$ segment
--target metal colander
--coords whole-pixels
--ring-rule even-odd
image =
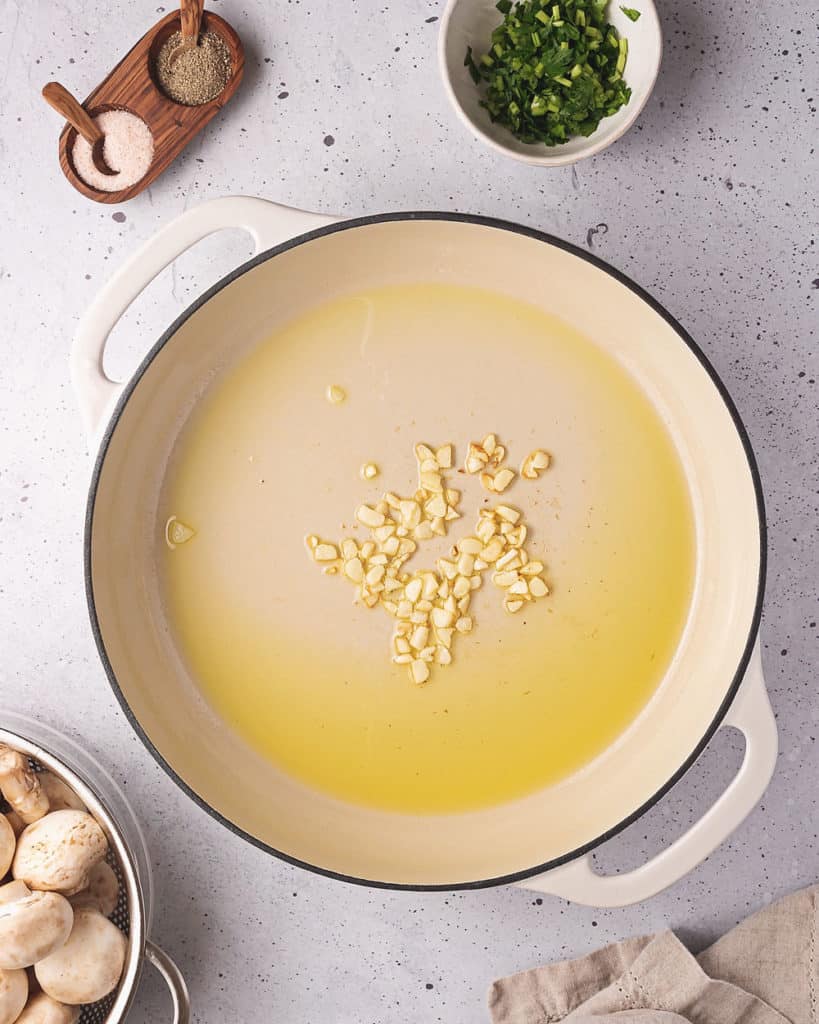
[[[126,936],[130,936],[130,919],[129,902],[126,892],[122,870],[116,857],[109,851],[107,861],[114,871],[120,885],[118,903],[110,919]],[[111,1016],[110,1012],[113,1006],[117,995],[116,991],[94,1004],[90,1004],[84,1007],[79,1020],[79,1024],[103,1024],[107,1021],[113,1021],[121,1018]]]
[[[83,802],[105,832],[109,845],[107,861],[114,871],[119,883],[118,903],[110,919],[128,938],[126,958],[119,986],[106,998],[83,1008],[78,1024],[119,1024],[125,1020],[134,998],[144,962],[149,961],[161,972],[169,987],[173,1004],[174,1024],[190,1024],[190,1003],[184,979],[173,961],[147,938],[153,896],[152,881],[146,843],[137,820],[122,794],[108,774],[94,759],[71,740],[47,726],[27,720],[17,714],[0,711],[0,741],[26,755],[35,771],[48,770],[67,784]]]

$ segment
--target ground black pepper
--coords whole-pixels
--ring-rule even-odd
[[[179,103],[191,106],[200,105],[218,97],[227,84],[232,72],[232,64],[230,52],[224,40],[215,32],[208,31],[201,34],[197,46],[183,49],[175,59],[171,61],[171,56],[182,42],[181,32],[175,32],[165,41],[156,59],[156,74],[161,89],[172,99]]]

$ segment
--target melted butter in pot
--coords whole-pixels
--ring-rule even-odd
[[[332,301],[277,332],[211,387],[179,437],[157,510],[157,553],[169,622],[192,676],[215,711],[255,749],[298,779],[347,801],[406,812],[459,811],[504,802],[558,781],[598,756],[635,718],[660,683],[680,638],[692,595],[695,555],[693,516],[685,476],[670,436],[650,400],[622,366],[593,342],[533,307],[476,289],[422,285],[388,288]],[[342,578],[322,575],[305,552],[304,535],[365,537],[353,514],[362,502],[375,503],[385,490],[411,495],[416,485],[415,443],[454,444],[459,467],[471,441],[497,431],[515,468],[535,448],[550,451],[555,463],[535,481],[517,479],[501,499],[521,509],[531,532],[527,548],[546,564],[551,595],[513,615],[504,612],[499,591],[488,584],[473,594],[474,631],[458,643],[451,665],[435,671],[428,685],[414,686],[389,658],[392,621],[384,612],[352,605],[353,589]],[[472,533],[479,508],[490,499],[475,477],[453,473],[464,518],[451,524],[448,536],[421,545],[406,568],[432,568],[459,537]],[[196,533],[172,551],[164,542],[165,524],[175,515]],[[330,384],[344,388],[344,402],[326,400]],[[361,479],[366,462],[378,466],[378,478]]]

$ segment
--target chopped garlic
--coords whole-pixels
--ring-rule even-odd
[[[471,586],[470,580],[465,576],[459,576],[455,581],[453,588],[453,593],[456,598],[461,598],[470,592]]]
[[[425,504],[425,510],[431,517],[440,517],[445,516],[448,508],[446,501],[442,494],[438,494]]]
[[[338,557],[338,551],[334,545],[326,543],[319,543],[313,550],[314,559],[318,562],[324,562],[336,560]]]
[[[435,471],[423,471],[420,475],[420,481],[424,489],[436,492],[442,492],[443,490],[441,475],[436,469]]]
[[[503,540],[499,537],[493,537],[486,546],[482,550],[480,554],[481,560],[487,563],[495,562],[502,554],[504,546]]]
[[[365,573],[365,582],[371,587],[372,587],[381,582],[385,574],[385,568],[381,565],[375,565]]]
[[[356,518],[364,525],[371,527],[379,527],[385,524],[385,515],[377,510],[366,505],[361,505],[356,512]]]
[[[394,663],[407,665],[412,681],[424,684],[430,677],[430,665],[450,665],[454,637],[470,634],[475,624],[469,610],[473,591],[482,585],[484,572],[491,569],[494,583],[505,591],[503,602],[507,611],[516,612],[527,603],[550,593],[543,576],[543,562],[530,558],[524,546],[528,534],[519,510],[506,505],[480,509],[474,535],[464,537],[453,546],[449,558],[438,558],[435,570],[401,571],[403,564],[417,551],[418,543],[447,534],[447,523],[461,517],[456,510],[462,494],[448,487],[445,472],[453,466],[453,447],[450,443],[435,449],[422,443],[415,446],[419,486],[412,496],[403,498],[389,491],[374,505],[361,505],[356,512],[356,520],[368,529],[371,537],[360,544],[346,536],[337,547],[310,534],[305,540],[309,553],[327,575],[341,574],[356,586],[356,600],[367,608],[382,607],[394,620],[391,654]],[[471,443],[467,460],[497,494],[508,488],[516,473],[502,464],[507,451],[494,434],[488,434],[480,444]],[[376,464],[368,463],[361,467],[362,479],[374,478],[364,470]]]
[[[361,477],[365,480],[371,480],[376,478],[379,474],[379,470],[377,464],[370,462],[362,464],[360,471]]]
[[[466,537],[459,541],[456,546],[459,553],[474,556],[480,554],[484,546],[479,540],[473,537]]]
[[[428,521],[422,521],[414,528],[413,535],[416,540],[430,540],[434,535],[433,524]]]
[[[524,479],[533,480],[538,478],[539,473],[548,469],[551,462],[550,454],[540,449],[537,449],[529,454],[523,461],[520,468],[520,474]]]
[[[351,580],[356,583],[361,583],[364,577],[364,572],[362,563],[360,559],[356,557],[345,562],[344,567],[344,574]]]
[[[446,469],[451,468],[453,455],[453,447],[450,443],[441,447],[436,450],[435,457],[440,467]]]
[[[346,398],[346,392],[340,385],[332,384],[327,387],[326,394],[327,400],[332,404],[340,404],[344,402]]]
[[[483,543],[480,547],[486,544],[497,531],[496,525],[491,520],[481,519],[476,527],[476,533],[478,537]]]
[[[411,673],[413,681],[417,684],[421,684],[429,680],[430,672],[428,665],[423,660],[416,660],[411,662]]]
[[[439,644],[446,648],[450,648],[454,631],[454,627],[447,627],[445,628],[436,628],[436,638]]]
[[[413,648],[420,649],[426,647],[429,635],[428,627],[419,625],[413,632],[410,638],[410,643]]]
[[[440,607],[435,607],[431,613],[432,621],[435,626],[438,630],[447,628],[453,625],[454,617],[454,613]]]
[[[514,525],[518,523],[521,515],[519,511],[505,505],[497,505],[494,512],[502,519]]]
[[[521,570],[521,574],[528,576],[536,576],[543,572],[545,567],[543,563],[536,560],[531,560]]]
[[[475,556],[468,554],[462,554],[458,559],[457,565],[458,571],[462,576],[471,576],[474,568]]]

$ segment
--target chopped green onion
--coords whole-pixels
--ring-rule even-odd
[[[524,143],[553,146],[565,143],[573,136],[588,136],[596,131],[603,117],[610,116],[630,101],[631,91],[622,79],[628,56],[628,43],[606,19],[607,0],[516,0],[497,0],[496,6],[503,17],[488,42],[487,51],[477,61],[468,48],[464,63],[475,82],[482,87],[481,104],[494,122],[500,123]]]
[[[472,56],[472,48],[468,47],[464,61],[464,65],[468,70],[471,77],[477,86],[481,81],[481,76]]]
[[[633,8],[622,6],[621,5],[620,9],[623,13],[628,18],[633,22],[635,22],[641,17],[641,12]]]
[[[617,59],[616,68],[618,73],[622,74],[626,63],[628,51],[628,41],[625,37],[621,37],[619,41],[619,54]]]

